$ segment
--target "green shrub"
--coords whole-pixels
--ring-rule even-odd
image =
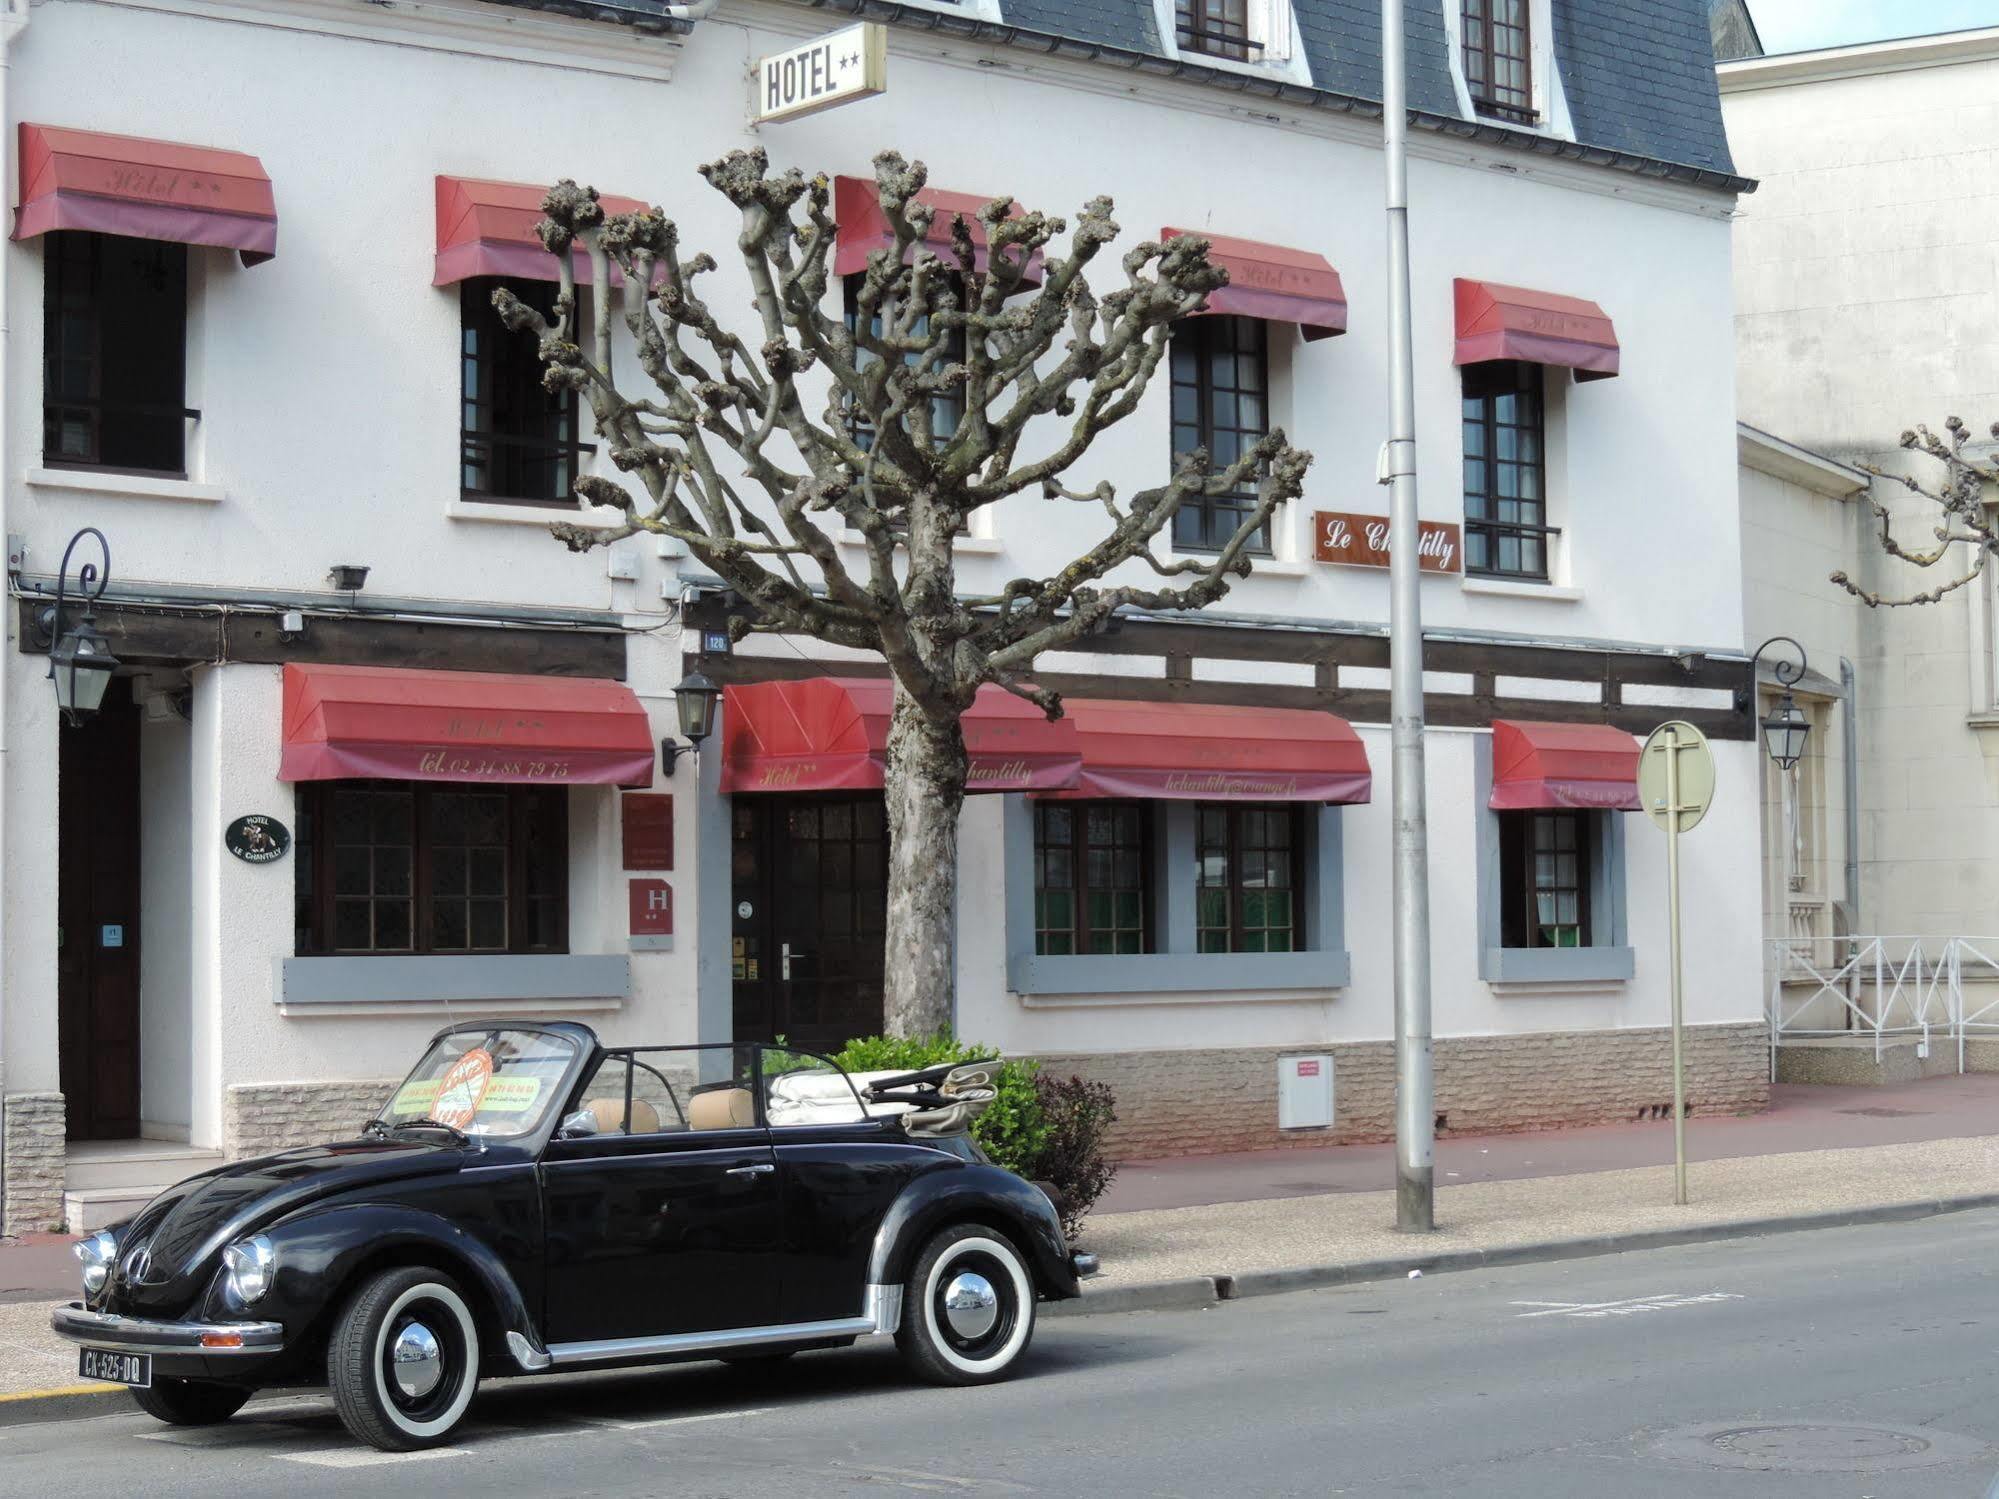
[[[1114,1178],[1117,1168],[1103,1153],[1104,1136],[1116,1118],[1114,1092],[1108,1084],[1075,1076],[1060,1079],[1043,1073],[1033,1080],[1044,1123],[1044,1144],[1034,1164],[1034,1175],[1056,1187],[1065,1235],[1072,1241],[1080,1236],[1084,1218]]]
[[[972,1134],[993,1162],[1033,1181],[1035,1164],[1042,1151],[1047,1133],[1033,1079],[1039,1066],[1031,1060],[1002,1061],[997,1070],[997,1097],[974,1124]],[[921,1069],[942,1063],[978,1060],[997,1056],[997,1048],[958,1041],[946,1032],[926,1038],[896,1038],[876,1036],[851,1041],[830,1059],[847,1072]]]

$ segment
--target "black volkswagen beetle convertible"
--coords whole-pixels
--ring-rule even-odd
[[[480,1378],[709,1358],[753,1362],[890,1335],[917,1376],[944,1384],[986,1383],[1011,1373],[1030,1342],[1038,1300],[1072,1298],[1096,1261],[1068,1250],[1048,1194],[986,1160],[966,1129],[994,1093],[984,1064],[850,1077],[823,1059],[767,1046],[607,1048],[582,1024],[496,1021],[449,1026],[358,1138],[225,1166],[171,1187],[125,1223],[79,1242],[85,1298],[55,1311],[54,1330],[80,1345],[79,1374],[129,1385],[143,1410],[175,1425],[225,1421],[260,1387],[328,1385],[349,1431],[385,1451],[441,1443],[463,1419]]]

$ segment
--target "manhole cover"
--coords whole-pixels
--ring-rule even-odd
[[[1807,1473],[1872,1473],[1969,1461],[1989,1455],[1986,1443],[1949,1433],[1887,1426],[1828,1423],[1718,1423],[1669,1433],[1652,1446],[1654,1456],[1734,1469]]]
[[[1923,1112],[1883,1106],[1868,1106],[1838,1110],[1841,1114],[1879,1118],[1919,1117]]]

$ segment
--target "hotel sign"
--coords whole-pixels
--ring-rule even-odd
[[[886,28],[880,23],[859,23],[784,52],[758,59],[754,72],[754,119],[761,124],[797,118],[854,100],[883,93],[886,87]]]
[[[1320,562],[1385,569],[1390,565],[1389,522],[1385,516],[1351,513],[1321,512],[1315,513],[1314,556]],[[1422,572],[1455,574],[1462,571],[1461,531],[1457,524],[1419,521],[1418,565]]]

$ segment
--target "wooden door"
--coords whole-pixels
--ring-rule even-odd
[[[733,943],[736,1040],[784,1040],[810,1050],[835,1050],[849,1039],[879,1033],[882,1024],[887,847],[883,802],[879,796],[772,796],[735,797]]]
[[[79,726],[59,728],[58,951],[59,1065],[69,1139],[137,1138],[140,1124],[139,912],[140,880],[139,713],[126,679],[113,679],[99,714]]]

